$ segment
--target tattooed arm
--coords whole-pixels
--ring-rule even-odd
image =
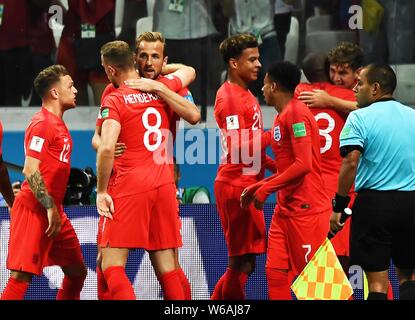
[[[35,197],[42,205],[47,211],[48,220],[49,224],[47,229],[45,232],[48,237],[53,237],[59,234],[61,227],[61,218],[58,210],[54,202],[54,199],[50,196],[46,187],[43,179],[40,172],[40,160],[26,155],[23,172],[32,191]]]

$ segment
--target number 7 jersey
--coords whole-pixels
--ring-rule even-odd
[[[170,129],[170,106],[155,94],[142,92],[123,85],[112,92],[103,100],[99,115],[104,123],[107,119],[113,119],[121,124],[121,130],[117,141],[126,145],[126,151],[121,157],[115,158],[113,170],[109,184],[108,191],[113,198],[117,198],[149,191],[170,183],[174,183],[173,173],[166,157],[170,158],[171,154],[167,149],[172,146],[173,138]],[[178,77],[164,83],[173,91],[178,91],[182,86]]]

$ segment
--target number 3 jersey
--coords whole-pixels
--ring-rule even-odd
[[[43,107],[34,115],[25,132],[24,149],[25,147],[25,155],[40,160],[40,172],[48,192],[52,197],[58,208],[63,202],[64,197],[70,172],[70,158],[72,150],[72,140],[69,132],[63,120]],[[27,181],[23,182],[21,190],[18,196],[24,198],[24,205],[31,210],[42,211],[47,211],[38,201],[33,194]]]
[[[173,137],[170,129],[171,109],[157,94],[143,92],[121,85],[118,89],[113,91],[104,98],[100,110],[100,116],[102,120],[102,127],[107,119],[113,119],[121,124],[121,130],[117,141],[126,145],[126,150],[121,156],[114,159],[113,171],[109,182],[108,191],[113,198],[117,198],[152,190],[166,184],[175,183],[171,167],[172,159],[166,160],[172,156],[168,149],[172,147]],[[175,77],[165,78],[164,84],[173,91],[178,91],[182,86],[180,79]]]
[[[329,197],[333,196],[332,192],[337,190],[337,186],[339,171],[341,166],[342,160],[339,149],[340,143],[340,134],[346,120],[348,114],[336,110],[332,108],[310,108],[317,122],[319,128],[320,140],[321,165],[323,178],[326,188],[330,192]],[[302,83],[297,86],[294,97],[298,97],[301,92],[306,91],[312,91],[315,89],[325,90],[330,95],[344,100],[355,101],[354,93],[352,90],[339,87],[326,82],[309,84],[307,83]]]

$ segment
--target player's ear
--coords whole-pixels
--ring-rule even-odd
[[[116,74],[116,69],[110,65],[109,64],[108,69],[109,71],[112,76],[115,76]]]
[[[166,66],[168,62],[168,56],[166,56],[163,58],[163,62],[162,67]]]
[[[237,60],[233,58],[230,58],[228,64],[231,69],[236,69],[237,67]]]
[[[59,97],[59,93],[57,88],[56,87],[52,87],[49,91],[50,96],[54,99],[58,99]]]

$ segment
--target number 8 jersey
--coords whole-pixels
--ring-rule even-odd
[[[115,158],[113,170],[109,184],[108,190],[113,198],[118,198],[152,190],[160,186],[174,182],[173,173],[166,157],[168,149],[172,142],[173,137],[170,128],[171,109],[162,99],[155,94],[142,92],[122,85],[104,98],[100,110],[100,116],[103,122],[108,119],[112,119],[122,124],[118,142],[126,144],[126,151],[121,157]],[[180,79],[175,77],[164,77],[163,82],[167,87],[176,92],[180,90],[182,86]]]

